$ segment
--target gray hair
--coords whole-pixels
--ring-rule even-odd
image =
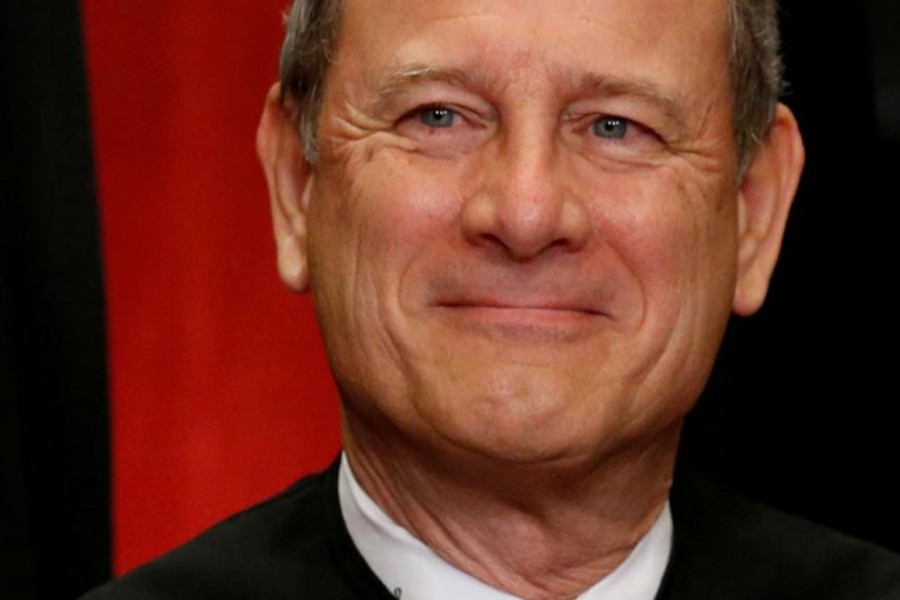
[[[779,51],[780,41],[777,18],[777,0],[728,0],[731,37],[729,73],[734,102],[732,121],[738,160],[738,173],[743,174],[761,140],[765,138],[773,121],[778,99],[783,90],[783,69]],[[299,123],[299,131],[307,159],[313,162],[317,159],[316,128],[321,109],[326,68],[336,45],[342,12],[343,0],[296,0],[286,19],[286,37],[282,48],[280,64],[282,101]]]
[[[296,0],[286,18],[286,35],[281,51],[280,66],[281,99],[283,104],[291,113],[291,117],[299,122],[299,132],[307,160],[314,163],[318,155],[316,131],[322,104],[326,69],[335,47],[342,13],[343,0]]]

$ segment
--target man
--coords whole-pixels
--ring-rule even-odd
[[[900,561],[887,553],[757,506],[682,472],[673,476],[681,423],[705,384],[730,313],[752,314],[763,302],[803,162],[803,147],[794,117],[776,98],[781,84],[773,3],[747,0],[453,0],[439,4],[400,0],[298,1],[291,14],[282,62],[282,82],[267,97],[257,141],[271,196],[280,274],[290,290],[311,293],[342,402],[344,457],[333,468],[218,526],[191,543],[97,592],[97,598],[405,598],[409,599],[900,598]]]

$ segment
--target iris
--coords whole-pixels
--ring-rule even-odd
[[[603,117],[594,122],[593,127],[593,133],[599,137],[610,139],[623,139],[627,133],[629,124],[626,119],[615,117]]]
[[[456,113],[450,109],[439,107],[431,107],[421,110],[419,117],[421,123],[429,127],[436,128],[447,128],[452,126],[456,118]]]

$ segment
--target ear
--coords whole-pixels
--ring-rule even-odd
[[[805,159],[805,152],[796,119],[786,106],[779,103],[771,131],[761,144],[740,185],[738,212],[738,260],[736,285],[733,303],[734,312],[742,316],[751,315],[759,309],[765,298],[772,273],[779,254],[785,227]]]
[[[256,138],[257,153],[264,172],[270,196],[280,278],[289,289],[297,293],[305,292],[308,287],[308,276],[306,218],[310,192],[311,168],[303,153],[296,124],[289,116],[280,99],[280,85],[274,84],[267,94]]]

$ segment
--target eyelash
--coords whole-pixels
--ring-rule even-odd
[[[655,131],[632,119],[614,114],[590,114],[586,130],[582,130],[589,136],[604,143],[615,145],[625,145],[632,138],[637,137],[636,142],[645,136],[649,136],[655,141],[661,141],[660,136]],[[411,122],[427,131],[431,135],[439,135],[444,130],[451,131],[461,120],[466,118],[461,110],[452,107],[446,104],[436,103],[431,103],[418,106],[405,114],[397,123]],[[623,130],[620,135],[605,136],[597,133],[597,128],[605,123],[618,123]],[[441,111],[450,121],[444,126],[426,123],[425,119],[430,111]]]
[[[417,151],[427,155],[439,157],[448,157],[471,151],[484,141],[486,125],[481,121],[478,114],[465,109],[442,103],[429,103],[415,107],[401,116],[394,125],[396,131],[416,144]]]
[[[438,131],[442,129],[452,129],[452,126],[457,124],[460,119],[464,118],[461,111],[444,104],[435,103],[418,106],[406,113],[398,119],[397,123],[411,122],[426,129]],[[430,126],[423,122],[423,117],[430,111],[441,111],[446,113],[450,117],[450,121],[449,125],[445,127],[435,126]]]
[[[649,150],[650,146],[663,147],[667,145],[665,138],[656,130],[638,121],[617,115],[607,114],[592,115],[584,131],[589,135],[605,144],[610,144],[614,146],[627,144],[629,147],[642,148]],[[625,128],[621,137],[598,135],[595,128],[601,124],[610,121],[620,121]]]
[[[421,124],[434,129],[448,128],[452,126],[460,116],[459,112],[453,109],[443,105],[430,105],[418,108],[412,112],[410,116],[417,118]],[[435,113],[440,113],[449,118],[449,123],[444,127],[438,125],[430,126],[424,122],[426,116],[431,112],[433,117]]]

